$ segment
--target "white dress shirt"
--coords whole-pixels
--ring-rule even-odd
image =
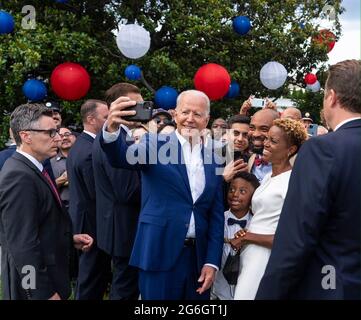
[[[182,152],[186,167],[190,187],[193,201],[195,203],[204,190],[205,186],[205,178],[204,167],[202,159],[201,148],[201,143],[195,144],[192,149],[189,142],[176,130],[175,133],[180,143],[182,148]],[[196,238],[195,230],[195,226],[194,215],[192,211],[190,221],[187,233],[186,238]]]
[[[21,151],[18,149],[15,151],[17,152],[24,156],[25,157],[35,165],[40,171],[41,173],[43,170],[43,166],[41,162],[40,162],[32,156],[29,154],[25,152]]]
[[[93,138],[94,140],[96,138],[96,134],[93,133],[85,130],[82,131],[87,134]]]
[[[205,186],[205,177],[204,168],[201,151],[202,144],[195,144],[191,149],[190,143],[175,129],[175,133],[180,143],[182,148],[182,152],[186,167],[189,182],[193,201],[195,203],[204,190]],[[116,131],[112,133],[106,131],[107,123],[106,121],[102,129],[103,135],[104,143],[111,143],[117,140],[120,133],[120,128]],[[196,238],[195,225],[194,214],[192,211],[186,238]],[[205,264],[211,266],[217,270],[218,270],[218,267],[212,264]]]
[[[221,300],[233,300],[235,285],[229,285],[227,281],[224,277],[222,271],[219,271],[216,275],[215,281],[212,288],[212,295]],[[252,214],[249,212],[243,217],[240,219],[235,216],[229,209],[223,214],[225,215],[224,232],[224,237],[229,239],[233,239],[236,232],[242,228],[238,224],[228,225],[228,217],[239,221],[246,220],[247,223],[244,229],[248,229],[248,226],[252,218]],[[237,253],[231,249],[231,245],[228,243],[224,243],[223,249],[221,266],[222,270],[229,254],[235,255]]]

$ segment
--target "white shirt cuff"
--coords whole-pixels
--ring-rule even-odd
[[[103,126],[102,130],[103,138],[105,144],[111,143],[117,140],[120,134],[120,128],[116,131],[112,133],[106,131],[107,125],[107,121],[106,121]]]
[[[216,265],[215,265],[207,263],[203,265],[208,266],[215,268],[217,272],[219,269]]]

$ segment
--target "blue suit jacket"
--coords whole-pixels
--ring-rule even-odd
[[[139,173],[133,170],[112,167],[109,163],[104,152],[101,148],[99,139],[100,135],[98,135],[93,144],[92,159],[96,193],[96,206],[97,246],[112,256],[123,257],[130,257],[133,246],[138,220],[140,209],[140,181]]]
[[[0,152],[0,170],[1,170],[6,160],[11,157],[16,150],[16,145],[13,145],[1,151]]]
[[[303,145],[297,157],[290,180],[287,194],[276,232],[270,259],[256,297],[258,299],[361,299],[361,234],[360,230],[361,222],[361,203],[360,199],[361,189],[361,120],[356,120],[345,124],[336,131],[323,136],[312,138]],[[333,284],[335,279],[335,289],[328,289],[328,285]]]
[[[181,146],[175,133],[167,136],[163,135],[146,135],[140,144],[128,145],[125,139],[126,133],[122,131],[116,143],[101,144],[112,165],[125,168],[141,169],[142,187],[142,205],[136,237],[131,257],[130,264],[147,271],[168,271],[174,266],[181,253],[193,210],[195,220],[196,236],[197,266],[199,271],[206,262],[219,266],[221,261],[223,242],[224,214],[222,196],[222,176],[214,174],[217,166],[210,150],[204,148],[205,189],[196,202],[193,202],[185,164],[181,164],[182,156]],[[172,156],[171,163],[161,163],[149,157],[148,151],[153,154],[158,152],[170,155],[170,152],[176,151]],[[130,164],[127,160],[127,152],[139,156],[138,163]]]
[[[96,234],[96,202],[94,180],[92,162],[92,147],[94,140],[91,136],[83,132],[78,137],[71,149],[66,163],[69,185],[70,196],[69,211],[73,225],[74,233],[88,233],[94,238]]]

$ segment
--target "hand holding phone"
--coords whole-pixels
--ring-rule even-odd
[[[124,116],[123,119],[127,121],[142,122],[147,122],[152,119],[152,114],[154,105],[152,101],[141,101],[143,102],[139,102],[134,106],[130,107],[126,110],[132,110],[136,111],[136,114],[131,116]]]
[[[252,107],[257,108],[263,108],[265,105],[265,100],[263,99],[258,98],[254,98],[251,100],[252,106]]]

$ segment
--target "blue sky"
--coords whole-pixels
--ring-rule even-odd
[[[328,63],[333,64],[343,60],[350,59],[361,59],[360,47],[361,29],[360,23],[361,11],[361,0],[343,0],[342,5],[347,10],[340,16],[340,20],[342,27],[342,36],[336,44],[334,48],[329,54],[329,59]]]

